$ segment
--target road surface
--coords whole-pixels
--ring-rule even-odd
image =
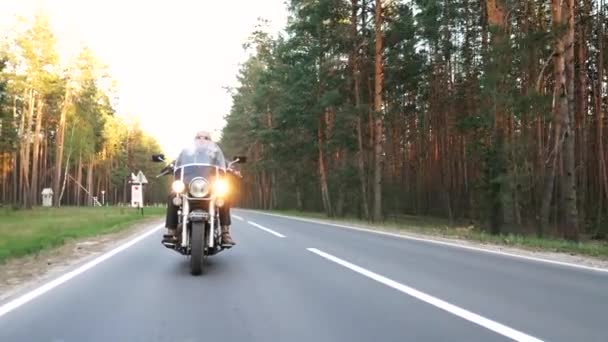
[[[237,247],[210,258],[206,273],[199,277],[190,276],[186,258],[160,245],[162,229],[90,265],[65,276],[57,287],[47,286],[21,302],[0,303],[0,341],[64,341],[170,341],[175,342],[198,341],[459,341],[608,341],[608,273],[540,262],[421,241],[417,241],[237,210],[233,228]]]

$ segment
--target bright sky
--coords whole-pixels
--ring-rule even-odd
[[[90,47],[102,62],[109,64],[112,76],[118,83],[118,109],[121,114],[132,114],[139,118],[144,129],[156,137],[168,154],[175,155],[183,144],[191,140],[197,130],[203,129],[214,131],[217,137],[224,124],[223,117],[230,111],[231,97],[222,87],[236,85],[236,76],[240,63],[247,58],[242,46],[255,26],[258,16],[271,20],[271,29],[274,33],[284,27],[287,14],[283,0],[102,0],[0,0],[0,27],[6,28],[16,14],[30,17],[36,9],[41,9],[48,15],[59,42],[59,48],[64,60],[77,51],[83,42]]]

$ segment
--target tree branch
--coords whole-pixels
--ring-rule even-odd
[[[542,87],[542,83],[543,77],[547,68],[552,60],[556,54],[555,51],[549,56],[549,57],[544,64],[538,76],[536,83],[536,91],[540,93]]]

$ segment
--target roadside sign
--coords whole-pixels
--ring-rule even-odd
[[[148,184],[148,180],[147,179],[141,170],[140,170],[137,175],[137,182],[141,184]]]
[[[131,172],[131,206],[137,208],[141,208],[143,216],[144,199],[143,196],[143,191],[144,185],[149,184],[147,179],[140,169],[136,175]]]
[[[132,185],[131,188],[131,206],[134,207],[143,207],[143,187],[140,185]]]

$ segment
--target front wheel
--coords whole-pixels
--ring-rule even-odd
[[[203,222],[192,222],[191,247],[191,275],[201,275],[204,265],[204,231],[205,226]]]

